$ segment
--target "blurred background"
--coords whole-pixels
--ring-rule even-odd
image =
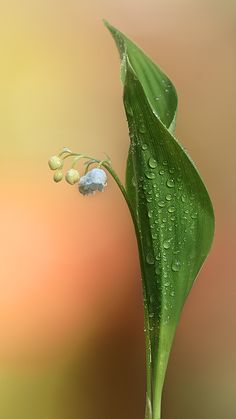
[[[145,367],[142,305],[139,264],[134,233],[128,210],[111,178],[106,193],[86,199],[66,184],[53,184],[46,160],[64,146],[102,158],[105,152],[112,158],[113,166],[123,180],[129,142],[122,102],[122,89],[119,78],[119,59],[110,35],[102,25],[103,17],[126,33],[144,49],[173,80],[179,95],[177,134],[197,165],[213,200],[216,216],[216,234],[213,249],[186,303],[176,337],[167,374],[163,405],[163,419],[232,419],[236,417],[235,389],[236,385],[236,342],[235,221],[236,202],[235,189],[235,143],[236,3],[232,0],[173,0],[119,1],[39,0],[27,1],[2,0],[0,19],[0,134],[1,142],[0,191],[0,418],[8,419],[144,419]]]

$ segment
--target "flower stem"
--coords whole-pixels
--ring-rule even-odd
[[[145,329],[146,351],[146,387],[147,385],[146,392],[146,408],[145,419],[153,419],[152,412],[152,369],[151,346],[149,330],[149,320],[148,311],[144,301],[144,316]],[[126,201],[131,215],[135,230],[136,236],[139,252],[143,252],[142,243],[141,243],[139,231],[137,219],[130,201],[125,188],[118,176],[114,170],[110,165],[105,162],[101,162],[101,164],[111,175],[117,184]],[[140,261],[142,275],[144,275],[145,270],[144,269],[142,259]],[[143,296],[145,302],[146,299],[145,293],[145,289],[143,286]]]

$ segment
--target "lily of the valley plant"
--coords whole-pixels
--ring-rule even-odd
[[[80,192],[85,196],[99,191],[103,191],[107,183],[107,171],[115,179],[129,207],[135,229],[139,251],[143,290],[145,323],[146,349],[146,419],[161,419],[161,398],[168,360],[176,329],[184,303],[195,279],[211,247],[214,231],[214,215],[212,205],[204,184],[191,160],[175,137],[175,129],[177,105],[177,96],[174,86],[164,73],[129,39],[105,21],[116,42],[121,57],[121,78],[124,88],[124,105],[129,126],[130,146],[127,162],[126,185],[122,184],[111,165],[110,159],[100,160],[74,152],[66,148],[49,160],[49,166],[54,172],[54,182],[60,182],[64,176],[62,170],[65,159],[72,159],[71,168],[66,172],[65,179],[71,185],[77,184]],[[81,162],[85,163],[81,177],[77,168]]]

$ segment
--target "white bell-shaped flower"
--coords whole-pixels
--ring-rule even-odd
[[[102,192],[107,184],[107,176],[105,171],[99,168],[94,168],[85,175],[80,178],[79,183],[79,190],[81,194],[85,195],[89,195],[94,193],[98,191]]]

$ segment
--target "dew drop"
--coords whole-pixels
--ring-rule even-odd
[[[175,170],[174,168],[170,168],[169,171],[170,174],[172,174],[176,171]]]
[[[166,200],[169,201],[172,199],[172,195],[171,194],[167,194],[166,196]]]
[[[177,260],[176,260],[172,263],[172,267],[171,267],[174,272],[178,272],[179,271],[181,266],[179,261]]]
[[[165,171],[164,170],[160,170],[159,173],[160,175],[164,175]]]
[[[167,166],[168,162],[165,160],[164,162],[163,160],[163,165],[166,166]]]
[[[163,245],[165,249],[169,249],[171,245],[170,240],[166,240],[168,241],[165,241]]]
[[[149,252],[146,256],[146,261],[149,265],[153,265],[154,263],[154,258],[152,254],[150,253]]]
[[[160,275],[161,271],[161,270],[159,266],[157,266],[155,270],[156,275]]]
[[[169,207],[168,209],[168,212],[171,213],[175,212],[175,207],[171,206],[173,207]]]
[[[175,185],[174,179],[168,179],[166,183],[169,188],[173,188]]]
[[[197,213],[196,212],[192,214],[191,217],[192,219],[196,219],[197,217]]]
[[[157,167],[157,161],[152,157],[150,157],[149,162],[149,166],[154,169],[155,168]]]
[[[184,204],[186,201],[186,196],[184,195],[182,195],[181,199]]]
[[[152,218],[152,212],[154,211],[148,211],[148,217],[151,218]]]
[[[154,179],[155,178],[155,174],[152,172],[145,172],[146,177],[149,179]]]
[[[142,150],[147,150],[148,147],[147,144],[143,144],[142,146]]]
[[[166,205],[164,201],[159,201],[158,204],[159,207],[164,207]]]
[[[139,132],[144,134],[145,132],[146,134],[146,129],[144,125],[141,125],[139,128]]]

